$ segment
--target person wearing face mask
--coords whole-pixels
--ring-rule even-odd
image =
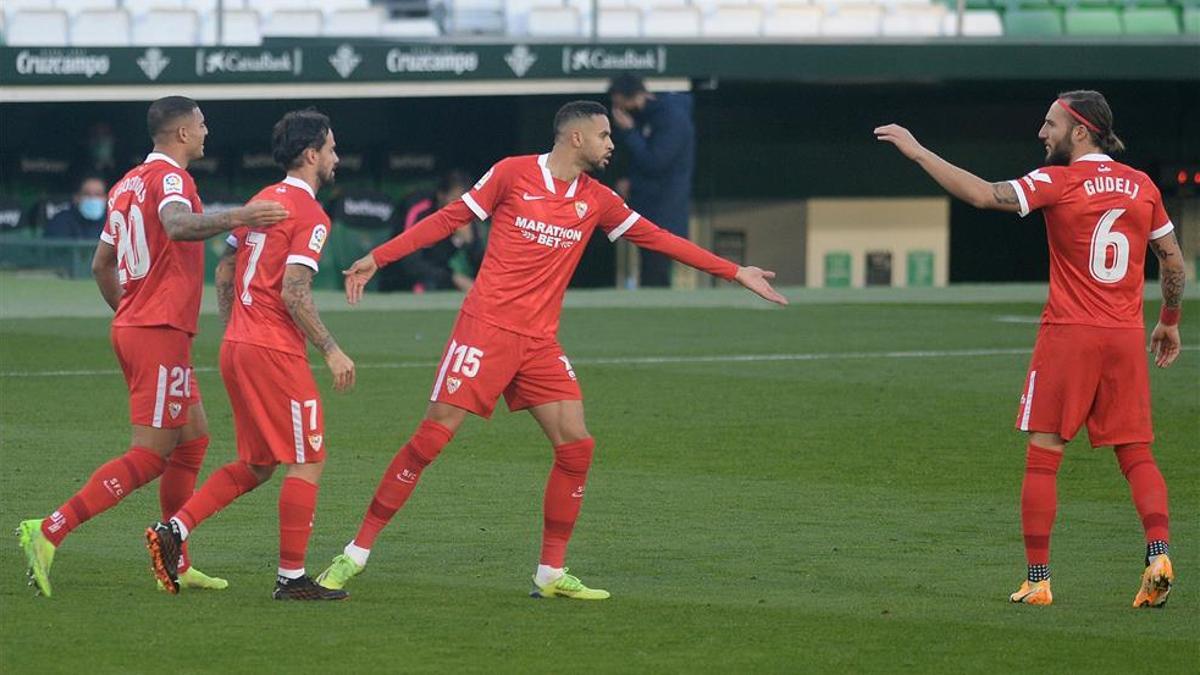
[[[95,240],[103,229],[106,210],[107,185],[101,176],[88,174],[81,179],[73,198],[72,207],[64,210],[55,215],[46,225],[43,233],[46,238]]]

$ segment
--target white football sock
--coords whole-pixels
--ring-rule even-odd
[[[557,568],[546,565],[539,564],[536,571],[535,577],[535,581],[538,585],[543,587],[553,583],[563,576],[565,572],[563,568]]]
[[[352,540],[344,549],[344,554],[357,564],[360,567],[365,567],[371,550],[357,546]]]
[[[278,575],[291,580],[297,579],[305,575],[305,568],[295,569],[290,569],[278,568]]]
[[[177,517],[170,518],[170,523],[174,523],[180,533],[182,541],[186,541],[189,535],[189,530],[185,524]]]

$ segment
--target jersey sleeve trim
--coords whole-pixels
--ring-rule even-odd
[[[226,244],[231,247],[235,249],[239,248],[239,241],[236,235],[230,234],[225,240]]]
[[[615,228],[607,235],[609,240],[614,242],[633,226],[641,216],[636,212],[632,212],[620,225]]]
[[[1022,218],[1026,216],[1030,213],[1030,209],[1028,201],[1023,188],[1018,180],[1010,180],[1009,182],[1013,187],[1017,195],[1019,203],[1019,214]]]
[[[1166,224],[1150,232],[1149,237],[1150,240],[1154,240],[1165,236],[1174,230],[1174,224],[1169,220]]]
[[[488,218],[488,214],[469,193],[464,193],[461,198],[463,201],[480,220],[485,220]]]
[[[293,254],[289,254],[286,260],[286,264],[299,264],[311,268],[315,274],[319,271],[319,266],[316,260],[307,256]]]
[[[187,199],[179,195],[170,195],[161,200],[158,206],[158,212],[161,213],[161,210],[168,204],[174,202],[182,203],[187,206],[190,212],[192,209],[192,203]]]
[[[106,231],[102,231],[99,237],[100,241],[110,245],[115,245],[115,241],[113,237]]]

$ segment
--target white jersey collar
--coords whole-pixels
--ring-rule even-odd
[[[305,181],[299,178],[288,175],[281,183],[304,189],[310,196],[315,199],[315,192],[311,186]]]
[[[547,190],[552,194],[556,194],[554,183],[554,179],[547,165],[549,153],[539,155],[537,161],[543,175],[544,182]],[[579,179],[577,176],[569,186],[567,191],[565,197],[569,198],[574,196],[577,189]]]
[[[150,152],[143,163],[148,163],[154,161],[164,161],[177,168],[183,169],[176,161],[164,153],[156,152]]]
[[[1110,156],[1100,153],[1090,153],[1073,160],[1076,162],[1084,161],[1103,162],[1109,162],[1113,161]]]

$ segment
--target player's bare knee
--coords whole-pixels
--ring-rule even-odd
[[[1047,450],[1061,452],[1065,449],[1066,441],[1058,433],[1040,432],[1030,432],[1029,437],[1030,443]]]
[[[448,430],[451,434],[456,433],[468,414],[466,410],[450,405],[438,402],[431,402],[426,410],[425,420],[435,422]]]
[[[318,484],[324,467],[324,462],[314,462],[316,463],[293,464],[287,465],[286,473],[286,477],[291,478],[297,478],[313,484]]]
[[[132,446],[148,449],[165,458],[169,456],[181,440],[181,428],[165,429],[139,425],[134,425],[132,435]]]
[[[276,468],[276,465],[258,465],[245,463],[245,464],[254,475],[260,485],[271,478]]]

